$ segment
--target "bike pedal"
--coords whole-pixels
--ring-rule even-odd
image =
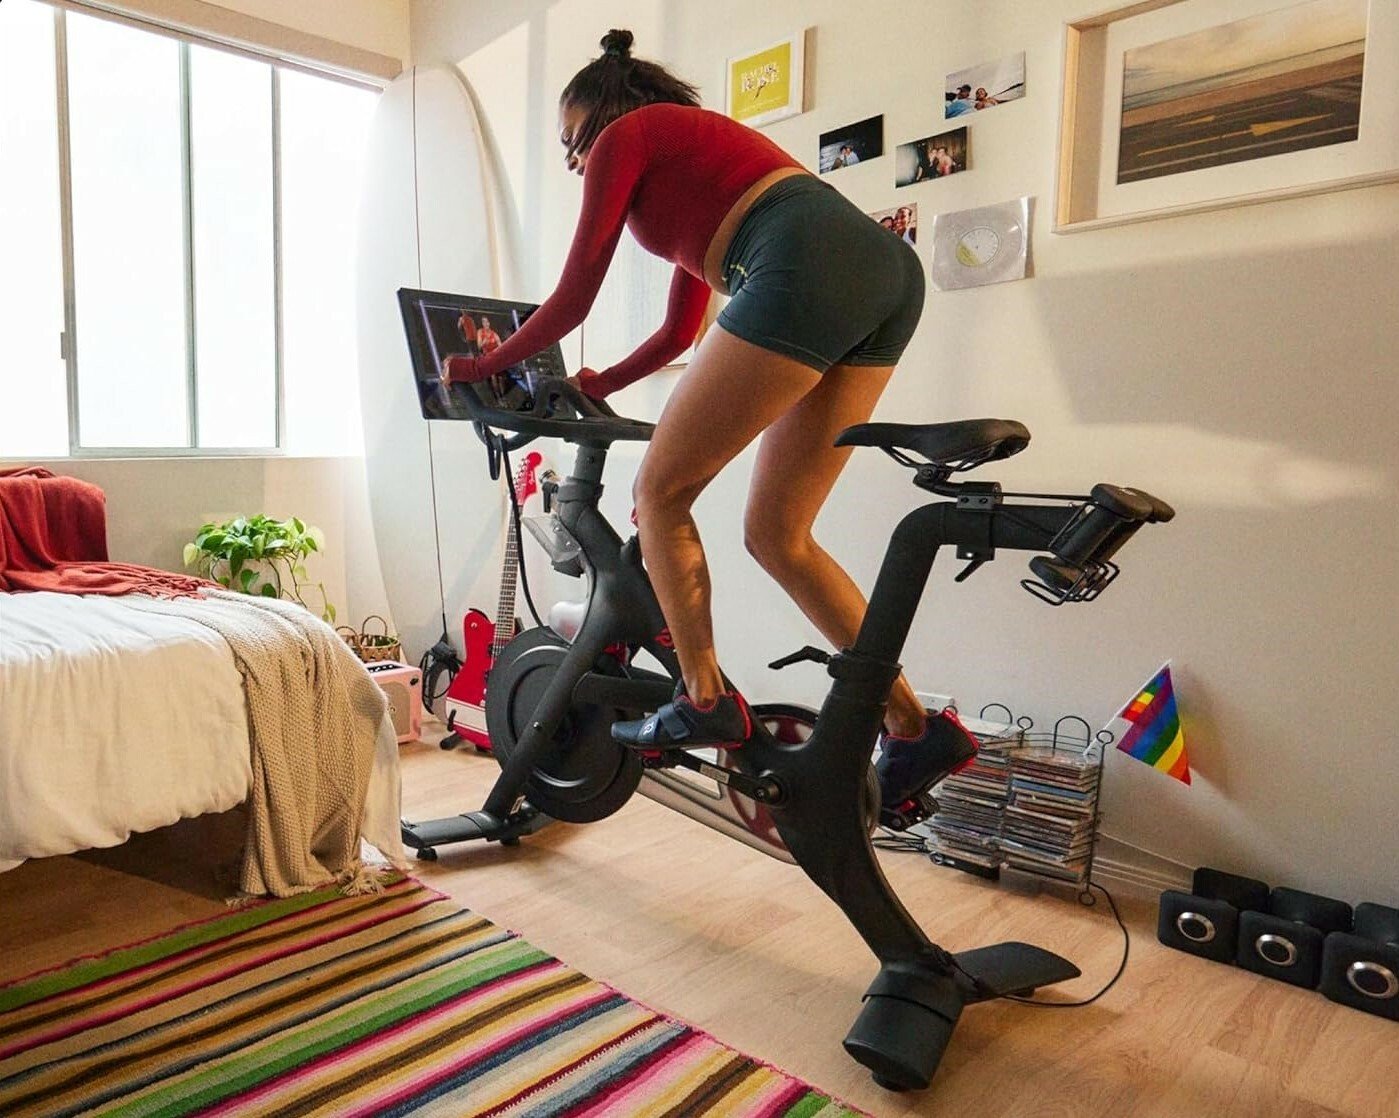
[[[936,810],[936,801],[926,792],[909,799],[894,809],[882,808],[880,814],[880,824],[892,831],[905,831],[930,817]]]

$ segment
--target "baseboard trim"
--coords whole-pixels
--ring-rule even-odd
[[[1170,889],[1190,891],[1193,871],[1189,867],[1107,835],[1100,835],[1093,863],[1093,879],[1096,883],[1115,887],[1146,899],[1155,900],[1162,891]]]

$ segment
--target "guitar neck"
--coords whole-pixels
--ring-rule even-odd
[[[495,622],[494,637],[491,650],[493,659],[514,635],[515,617],[516,587],[519,557],[513,517],[507,513],[506,528],[506,542]]]
[[[505,543],[503,564],[491,655],[493,660],[514,635],[515,625],[516,578],[519,566],[519,552],[514,509],[522,511],[525,502],[534,490],[534,471],[541,459],[537,453],[531,452],[521,467],[518,476],[508,481]]]

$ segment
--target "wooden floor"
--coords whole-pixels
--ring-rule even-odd
[[[671,1013],[876,1115],[1031,1116],[1038,1118],[1300,1118],[1304,1116],[1399,1117],[1399,1026],[1331,1003],[1322,996],[1164,949],[1154,939],[1154,906],[1144,901],[1119,901],[1132,932],[1131,960],[1119,985],[1092,1007],[1049,1010],[998,1003],[968,1008],[930,1091],[895,1095],[878,1089],[839,1045],[877,968],[841,914],[793,867],[782,865],[636,796],[616,817],[587,827],[554,826],[513,849],[462,846],[414,870],[422,879],[592,976],[656,1008]],[[84,953],[128,942],[219,911],[240,826],[236,813],[179,825],[108,851],[30,863],[0,877],[0,983]],[[1114,973],[1123,940],[1105,904],[1084,909],[1067,893],[980,882],[907,854],[885,854],[885,867],[907,905],[939,943],[955,950],[1007,939],[1028,939],[1072,958],[1086,974],[1054,996],[1084,997]],[[489,758],[416,744],[404,748],[404,815],[422,818],[478,807],[497,770]]]

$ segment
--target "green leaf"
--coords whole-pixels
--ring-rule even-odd
[[[183,565],[187,568],[191,567],[197,559],[201,549],[195,543],[185,543],[182,554]]]
[[[296,517],[291,517],[290,522],[298,534],[306,532],[306,527],[303,521]]]
[[[251,569],[244,569],[240,575],[241,588],[243,593],[251,593],[251,586],[257,577],[257,572]]]
[[[224,575],[219,575],[216,580],[221,585],[227,588],[230,586],[230,580],[228,576]]]
[[[336,610],[333,604],[327,601],[325,604],[324,619],[333,624],[336,618]]]
[[[252,554],[253,558],[261,558],[264,554],[267,541],[267,535],[260,533],[253,537],[252,542]]]
[[[264,583],[261,589],[261,596],[273,598],[277,597],[277,592],[275,587],[270,583]]]
[[[306,534],[315,545],[314,550],[320,551],[324,548],[325,540],[324,533],[317,527],[311,526],[306,529]]]
[[[309,573],[304,565],[298,564],[292,567],[293,576],[298,580],[304,580],[309,578]]]

